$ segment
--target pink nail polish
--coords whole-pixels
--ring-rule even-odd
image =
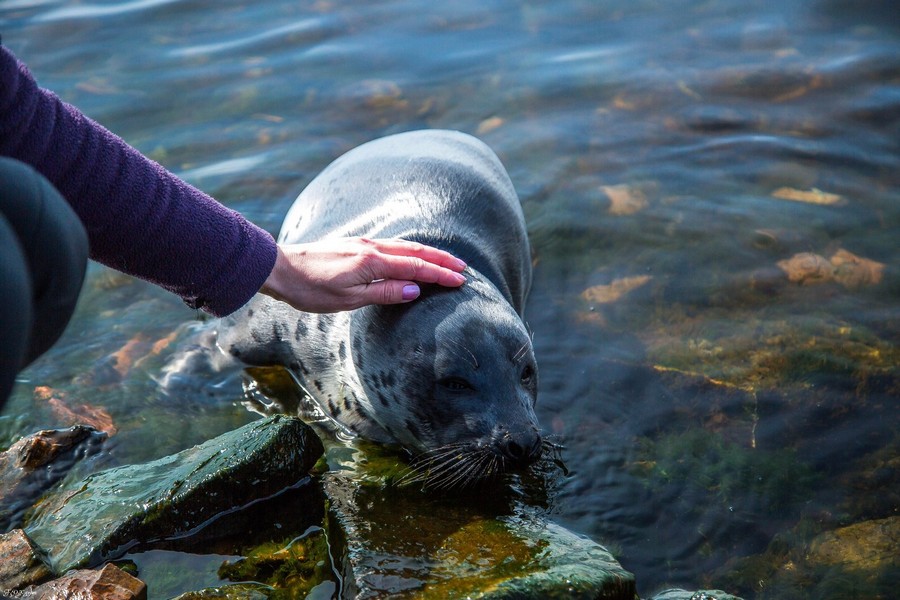
[[[412,300],[418,297],[420,293],[420,290],[418,286],[414,284],[410,284],[403,287],[402,292],[402,300]]]

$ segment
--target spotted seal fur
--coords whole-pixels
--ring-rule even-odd
[[[428,130],[393,135],[359,146],[334,161],[302,191],[285,217],[278,242],[295,243],[337,237],[402,238],[444,249],[467,261],[466,282],[460,289],[423,286],[420,298],[408,304],[368,307],[338,314],[308,314],[260,294],[219,328],[218,346],[247,365],[283,365],[332,421],[348,432],[378,442],[400,444],[419,458],[417,477],[445,488],[483,479],[535,461],[543,446],[534,410],[537,394],[538,374],[530,335],[522,319],[531,279],[531,254],[520,204],[509,177],[495,154],[479,140],[456,131]]]

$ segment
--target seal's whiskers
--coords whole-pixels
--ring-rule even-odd
[[[458,348],[465,352],[467,356],[463,356],[462,352],[456,352],[456,354],[465,360],[469,360],[475,370],[478,370],[480,365],[476,357],[471,350],[458,341],[449,338],[446,342],[448,346]]]
[[[465,448],[469,445],[464,443],[456,443],[431,450],[415,457],[411,463],[409,472],[398,480],[398,484],[405,485],[424,481],[446,470],[452,469],[457,462],[465,455]]]
[[[486,460],[490,458],[490,452],[481,451],[465,462],[469,463],[463,466],[460,470],[453,474],[445,481],[441,483],[440,487],[447,489],[451,489],[457,486],[466,487],[467,485],[482,480],[478,475],[481,466]]]
[[[516,353],[513,357],[512,362],[517,363],[523,358],[527,355],[530,344],[526,342]]]
[[[492,479],[506,470],[504,459],[488,447],[481,447],[468,444],[452,444],[425,453],[413,459],[408,473],[398,480],[399,485],[421,484],[424,490],[439,490],[462,489]]]

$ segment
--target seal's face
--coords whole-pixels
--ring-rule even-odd
[[[400,307],[371,307],[361,315],[362,327],[354,328],[354,364],[368,401],[368,416],[396,441],[418,456],[423,480],[436,487],[456,487],[532,463],[541,454],[542,442],[534,410],[537,394],[537,369],[530,337],[519,316],[489,283],[472,279],[462,290],[431,289],[414,303]]]

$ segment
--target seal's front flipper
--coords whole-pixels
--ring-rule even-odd
[[[191,333],[187,342],[167,361],[156,383],[168,394],[178,393],[209,387],[211,381],[220,381],[238,373],[245,366],[264,366],[287,365],[287,357],[292,355],[290,345],[293,334],[283,324],[290,321],[283,312],[297,312],[287,304],[259,295],[243,308],[230,316],[193,327],[198,330]]]

